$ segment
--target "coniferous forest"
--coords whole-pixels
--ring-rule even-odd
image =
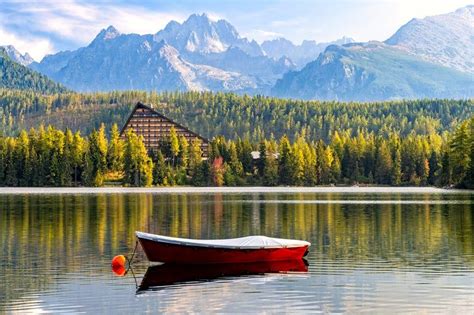
[[[200,144],[197,140],[191,143],[172,130],[169,141],[163,142],[158,152],[147,152],[142,138],[129,131],[124,138],[120,138],[118,126],[114,124],[108,131],[104,125],[86,135],[67,129],[63,131],[52,126],[20,131],[17,136],[0,136],[0,186],[100,186],[114,183],[132,186],[163,186],[178,185],[213,186],[263,185],[267,186],[286,185],[308,186],[340,184],[419,185],[453,186],[468,188],[474,188],[474,114],[447,133],[421,133],[411,132],[405,135],[390,131],[387,136],[362,129],[354,135],[346,130],[333,131],[328,139],[315,139],[305,133],[305,128],[290,137],[284,135],[277,139],[272,136],[255,142],[248,135],[231,139],[220,136],[214,137],[210,144],[209,158],[202,161]]]
[[[474,113],[474,100],[413,100],[365,103],[348,103],[292,100],[260,96],[241,96],[231,93],[193,92],[169,92],[159,93],[139,91],[127,91],[85,94],[75,93],[55,93],[45,94],[37,92],[6,89],[0,91],[0,133],[16,136],[23,129],[37,128],[41,125],[52,125],[61,130],[68,128],[87,135],[104,123],[108,132],[115,122],[121,127],[137,102],[153,105],[154,109],[205,137],[210,139],[216,136],[223,136],[229,139],[246,138],[255,143],[273,137],[278,140],[285,134],[292,142],[304,133],[305,137],[311,141],[322,140],[328,143],[336,131],[341,135],[355,137],[361,134],[366,136],[372,134],[386,138],[394,134],[401,136],[440,134],[451,131],[464,120]]]

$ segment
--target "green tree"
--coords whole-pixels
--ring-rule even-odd
[[[164,157],[160,150],[158,150],[154,159],[153,158],[154,163],[153,174],[153,184],[156,185],[164,185],[167,173],[167,165]]]
[[[117,172],[122,171],[123,167],[123,163],[124,147],[123,141],[120,137],[120,135],[117,124],[115,123],[111,127],[110,139],[107,152],[107,159],[108,169],[112,171]]]
[[[196,138],[192,140],[190,149],[188,167],[188,174],[192,177],[194,176],[200,167],[202,163],[202,156],[201,141],[197,138]]]
[[[393,166],[391,155],[391,153],[387,144],[385,141],[381,140],[377,149],[376,157],[375,174],[375,179],[377,183],[382,184],[390,184],[392,178],[391,174]]]
[[[176,131],[173,125],[170,130],[170,146],[172,157],[172,163],[173,167],[175,166],[176,162],[176,158],[178,157],[180,150],[179,139]]]
[[[138,136],[130,129],[126,133],[124,156],[124,172],[125,174],[124,179],[125,183],[134,186],[150,186],[153,181],[153,163],[151,159],[148,155],[147,150],[143,142],[143,138]]]
[[[267,186],[274,186],[278,185],[279,177],[279,166],[277,158],[278,154],[277,149],[277,145],[274,140],[270,140],[267,144],[267,152],[265,156],[265,165],[263,179],[263,184]]]
[[[287,137],[283,136],[280,141],[279,149],[280,153],[279,162],[279,183],[285,185],[291,185],[294,183],[295,165],[291,146],[289,141]]]
[[[395,150],[393,161],[392,172],[392,176],[391,183],[394,185],[401,185],[402,174],[401,171],[401,153],[400,148],[398,145]]]
[[[452,167],[452,178],[456,179],[455,184],[457,185],[462,184],[464,180],[467,176],[470,165],[471,144],[470,141],[471,140],[469,126],[467,120],[455,130],[452,137],[450,141],[450,164]]]
[[[77,131],[74,135],[72,144],[71,149],[71,165],[73,169],[73,182],[76,187],[79,181],[81,181],[81,175],[83,171],[85,163],[85,154],[87,146],[85,139],[80,135],[80,131]]]
[[[88,138],[88,147],[86,155],[85,168],[84,172],[85,172],[84,177],[86,185],[91,186],[103,186],[104,175],[107,169],[107,140],[105,134],[105,126],[101,125],[100,129],[91,133]]]
[[[179,140],[179,150],[178,161],[178,165],[183,168],[187,168],[189,160],[189,143],[185,137],[180,135]]]

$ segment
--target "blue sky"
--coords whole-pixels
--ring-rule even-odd
[[[242,36],[261,41],[278,37],[285,37],[298,44],[304,39],[315,40],[319,42],[334,40],[343,36],[349,36],[358,41],[377,40],[384,40],[412,18],[422,18],[426,16],[451,12],[471,2],[463,0],[300,0],[238,0],[184,0],[122,1],[48,0],[40,1],[28,0],[0,0],[0,45],[12,44],[23,53],[28,52],[38,61],[46,54],[69,49],[74,49],[88,44],[102,28],[113,25],[124,33],[155,33],[164,27],[172,19],[182,23],[191,13],[206,13],[215,19],[224,18],[234,25]]]

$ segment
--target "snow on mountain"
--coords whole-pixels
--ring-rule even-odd
[[[224,20],[214,21],[204,14],[200,15],[193,14],[182,24],[172,21],[161,31],[153,35],[122,34],[112,26],[102,30],[87,47],[47,56],[39,63],[35,63],[30,66],[75,90],[86,91],[123,89],[172,90],[217,90],[254,93],[268,91],[277,79],[294,66],[291,61],[284,58],[277,60],[265,56],[260,46],[257,42],[242,38],[231,24]]]
[[[14,61],[21,64],[22,65],[27,66],[34,62],[33,58],[27,53],[26,52],[23,56],[14,46],[10,45],[5,45],[7,46],[0,46],[1,47],[3,47],[7,55]]]
[[[411,54],[407,54],[399,48],[378,42],[348,44],[343,46],[330,45],[315,61],[308,64],[300,71],[293,71],[286,74],[276,84],[272,91],[274,96],[307,99],[355,101],[378,101],[390,99],[439,98],[468,98],[474,96],[474,87],[471,75],[446,67],[428,62]]]
[[[451,13],[427,17],[423,19],[413,19],[403,26],[392,36],[386,40],[387,44],[399,47],[428,61],[454,68],[466,72],[474,73],[474,5],[470,5],[459,9]]]
[[[86,91],[135,89],[154,90],[207,90],[270,94],[286,97],[350,100],[378,100],[398,98],[437,97],[472,97],[474,64],[473,6],[469,6],[448,14],[412,20],[401,28],[385,42],[353,43],[352,39],[345,37],[331,43],[319,43],[304,40],[300,46],[282,38],[260,44],[254,41],[242,38],[234,27],[225,20],[214,21],[205,14],[194,14],[182,23],[170,21],[163,30],[151,35],[122,34],[112,26],[102,30],[88,46],[47,56],[39,63],[31,63],[30,67],[75,90]]]
[[[237,47],[252,56],[262,56],[263,52],[258,44],[254,41],[250,41],[245,38],[241,38],[237,31],[231,24],[224,20],[214,21],[210,19],[208,15],[204,13],[203,15],[195,14],[191,15],[183,24],[173,21],[169,22],[166,27],[155,35],[155,40],[158,41],[164,40],[169,44],[173,46],[182,52],[201,53],[205,54],[212,53],[219,53],[224,52],[231,47]]]
[[[72,52],[63,52],[55,55],[47,56],[39,63],[32,65],[32,67],[71,88],[82,91],[141,89],[146,90],[228,90],[236,91],[252,89],[256,87],[254,80],[238,73],[231,72],[205,65],[195,64],[189,62],[183,58],[178,50],[164,41],[156,41],[153,35],[122,34],[111,26],[106,29],[102,30],[89,45]]]

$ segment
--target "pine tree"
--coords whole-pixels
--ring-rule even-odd
[[[18,185],[17,171],[16,169],[15,160],[15,156],[16,142],[14,138],[7,138],[6,141],[6,156],[5,169],[4,174],[5,172],[5,178],[4,180],[5,186],[12,186],[14,187]]]
[[[398,145],[395,150],[393,161],[392,172],[391,184],[397,186],[401,185],[402,174],[401,171],[401,153],[400,148]]]
[[[71,186],[73,178],[73,158],[74,136],[71,130],[67,129],[64,135],[64,142],[63,157],[61,165],[62,173],[60,181],[62,186]]]
[[[243,140],[237,141],[241,144],[237,146],[237,150],[239,158],[242,164],[245,173],[251,173],[253,168],[252,150],[252,146],[247,136]]]
[[[189,160],[189,143],[185,137],[181,136],[180,138],[179,136],[179,150],[178,161],[178,165],[183,168],[187,168]]]
[[[259,177],[263,177],[265,173],[265,166],[267,153],[266,146],[267,146],[265,141],[261,141],[259,145],[259,158],[257,162],[257,168]]]
[[[123,141],[120,137],[120,135],[117,124],[115,123],[111,127],[110,139],[108,148],[107,153],[107,159],[108,169],[112,171],[117,172],[121,171],[123,167],[123,162],[124,146]]]
[[[153,163],[151,159],[148,155],[147,150],[143,142],[143,138],[138,136],[130,129],[126,133],[124,156],[124,172],[125,174],[124,179],[125,183],[134,186],[150,186],[153,181]]]
[[[201,162],[198,166],[195,172],[192,177],[192,182],[194,186],[206,186],[210,184],[211,171],[209,163],[205,162]]]
[[[164,157],[160,150],[159,149],[156,153],[155,157],[153,159],[154,164],[153,173],[153,184],[156,185],[163,185],[165,181],[166,173],[166,169],[167,165]]]
[[[450,163],[452,166],[452,177],[457,185],[461,184],[468,174],[468,170],[470,166],[470,152],[469,148],[471,147],[469,130],[468,121],[463,123],[455,130],[450,142]]]
[[[199,139],[195,138],[196,139],[193,139],[191,144],[189,156],[188,175],[192,177],[194,176],[200,166],[202,162],[202,155],[201,142]]]
[[[175,129],[173,125],[170,130],[170,146],[172,157],[172,162],[173,168],[176,164],[176,160],[179,154],[180,150],[179,139]]]
[[[229,167],[231,172],[234,177],[235,175],[235,183],[242,183],[244,175],[244,171],[243,166],[240,160],[239,160],[236,146],[234,142],[229,143],[229,156],[230,154]]]
[[[474,115],[472,115],[469,122],[469,134],[470,132],[468,144],[471,144],[467,147],[467,151],[468,149],[470,154],[470,158],[469,165],[467,175],[464,179],[464,185],[465,187],[470,189],[474,189]]]
[[[15,151],[16,172],[19,186],[28,186],[30,182],[32,171],[30,160],[30,141],[27,133],[23,129],[17,139],[16,152]]]
[[[393,166],[391,155],[387,144],[384,140],[380,140],[379,145],[377,149],[376,160],[375,172],[374,177],[375,175],[375,181],[380,184],[390,184],[391,178],[391,173]]]
[[[274,186],[278,185],[279,178],[278,167],[279,167],[277,158],[278,154],[277,149],[277,145],[272,138],[267,144],[267,148],[265,158],[265,166],[263,178],[263,184],[267,186]]]
[[[304,184],[305,178],[305,163],[306,161],[304,153],[304,149],[305,145],[304,140],[300,137],[297,141],[293,146],[292,151],[294,167],[293,174],[293,184],[296,185],[300,186]]]
[[[105,128],[103,124],[98,131],[94,131],[89,135],[88,140],[88,149],[86,155],[86,160],[84,173],[85,177],[85,181],[86,185],[91,186],[103,186],[104,175],[107,169],[107,140],[105,134]]]
[[[280,154],[278,162],[279,162],[279,183],[283,185],[292,185],[294,182],[295,166],[290,143],[287,137],[283,136],[280,141]]]
[[[81,175],[83,171],[85,164],[85,160],[86,144],[85,139],[81,137],[80,133],[79,131],[74,134],[73,141],[71,149],[71,156],[72,158],[71,165],[73,169],[73,181],[75,186],[77,186],[78,182],[82,180]]]
[[[48,137],[50,142],[50,154],[49,185],[54,186],[62,186],[63,184],[62,180],[65,178],[64,171],[68,171],[63,169],[64,153],[64,133],[58,130],[56,130],[50,125],[47,130]]]

